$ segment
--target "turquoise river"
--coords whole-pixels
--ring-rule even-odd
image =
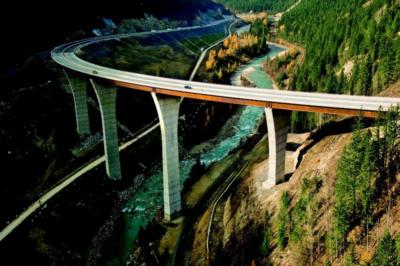
[[[136,238],[140,228],[145,226],[156,217],[163,204],[162,192],[163,188],[162,175],[161,169],[159,169],[152,175],[147,177],[144,183],[134,196],[126,204],[122,209],[125,228],[116,238],[119,243],[114,246],[115,250],[109,259],[106,265],[119,265],[126,262],[133,242]],[[260,120],[264,118],[264,109],[256,107],[244,107],[239,110],[239,119],[236,120],[236,125],[232,127],[233,131],[228,137],[222,136],[219,140],[217,145],[214,145],[212,149],[202,154],[200,158],[202,162],[207,166],[226,157],[230,151],[236,148],[241,142],[254,133]],[[269,89],[273,87],[271,79],[262,69],[262,63],[284,51],[285,49],[274,45],[270,45],[270,50],[266,55],[256,58],[241,66],[232,77],[232,84],[237,85],[238,80],[242,74],[259,88]],[[180,171],[181,185],[185,181],[197,159],[189,156],[190,154],[180,161]]]

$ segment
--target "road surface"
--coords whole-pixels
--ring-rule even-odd
[[[94,38],[75,42],[59,46],[52,51],[52,58],[58,63],[64,67],[80,73],[85,74],[88,78],[99,79],[111,85],[179,97],[255,106],[277,109],[324,113],[342,115],[357,115],[362,111],[363,115],[371,117],[375,117],[379,110],[386,111],[391,107],[400,104],[400,98],[357,96],[289,91],[273,90],[207,83],[190,81],[153,76],[119,70],[110,68],[85,61],[76,54],[82,48],[97,42],[101,42],[113,39],[131,37],[133,34],[127,35],[118,35]]]

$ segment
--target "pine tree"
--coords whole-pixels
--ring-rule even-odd
[[[369,229],[372,224],[372,218],[371,220],[372,210],[372,204],[375,194],[375,185],[374,170],[375,170],[372,152],[373,152],[372,147],[371,139],[372,139],[371,133],[372,132],[368,131],[364,138],[365,152],[364,159],[361,167],[360,176],[359,189],[360,193],[361,209],[361,217],[364,221],[366,233],[367,243],[367,249],[369,249]]]
[[[396,262],[397,260],[397,265],[400,265],[400,236],[398,235],[395,239],[396,251],[397,255]]]
[[[261,249],[260,249],[262,256],[267,257],[269,254],[270,249],[271,233],[270,227],[269,225],[270,215],[268,211],[266,211],[264,219],[264,227],[262,240]]]
[[[353,69],[349,84],[349,91],[351,95],[356,94],[357,94],[357,83],[359,79],[360,72],[360,68],[358,64],[357,63]]]
[[[397,264],[397,256],[396,244],[389,232],[386,232],[383,237],[380,241],[373,257],[371,264],[371,266],[396,266]]]
[[[363,70],[362,78],[363,76],[362,81],[361,94],[364,95],[371,95],[371,89],[372,71],[372,63],[369,55],[367,55],[364,66]]]
[[[290,201],[288,192],[284,191],[281,196],[280,203],[280,207],[277,220],[278,226],[277,224],[278,230],[277,228],[278,234],[278,246],[280,250],[282,250],[286,247],[288,240],[288,231],[289,217],[289,213],[288,209]]]
[[[370,197],[369,182],[366,184],[363,183],[363,175],[370,175],[370,168],[367,164],[370,160],[370,151],[366,152],[366,147],[369,146],[369,141],[372,137],[368,134],[363,134],[361,131],[362,126],[361,119],[359,119],[356,126],[351,143],[345,147],[345,149],[338,163],[337,176],[338,176],[335,188],[334,222],[334,229],[333,236],[338,243],[342,247],[346,245],[346,236],[347,234],[358,218],[358,209],[363,197],[367,212],[370,207]],[[367,166],[367,170],[361,171],[360,170],[363,166]]]
[[[400,41],[398,40],[395,42],[394,51],[395,56],[394,61],[394,66],[395,80],[400,79]]]
[[[343,69],[340,73],[338,80],[337,88],[337,92],[340,94],[343,94],[344,93],[346,89],[345,90],[346,86],[346,78],[344,74],[344,73]]]
[[[357,266],[359,265],[359,261],[355,252],[355,250],[354,245],[351,245],[350,249],[349,247],[349,253],[345,256],[344,263],[345,266]]]
[[[379,83],[380,90],[382,90],[389,81],[390,79],[390,69],[389,65],[391,64],[390,61],[391,60],[390,58],[386,56],[387,57],[382,58],[381,62],[378,66],[378,67]]]
[[[376,144],[375,151],[377,158],[376,162],[379,172],[380,177],[380,181],[384,181],[388,178],[394,178],[395,174],[399,171],[399,167],[398,163],[400,158],[400,144],[398,143],[398,139],[400,135],[400,107],[398,106],[390,110],[385,114],[381,114],[380,118],[376,120],[376,135],[379,136],[383,135],[383,138],[377,138]]]

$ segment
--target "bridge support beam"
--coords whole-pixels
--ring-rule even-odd
[[[268,130],[269,152],[269,159],[268,178],[267,182],[271,185],[275,185],[280,183],[284,181],[285,173],[285,158],[287,138],[289,126],[290,111],[278,110],[274,110],[270,108],[266,108],[265,111],[267,123]]]
[[[75,113],[77,126],[77,130],[80,136],[89,135],[90,133],[90,129],[88,109],[88,98],[87,94],[88,80],[80,77],[72,73],[68,73],[64,71],[66,77],[73,95],[75,109]]]
[[[171,220],[178,216],[181,209],[181,190],[180,186],[179,163],[178,132],[178,123],[179,111],[181,99],[176,97],[169,97],[152,93],[152,97],[156,106],[157,112],[159,117],[162,140],[162,151],[163,173],[163,187],[164,209],[164,218],[167,220]]]
[[[112,179],[118,180],[122,178],[121,171],[119,150],[117,129],[116,110],[116,106],[117,88],[113,87],[106,86],[97,82],[90,80],[92,84],[96,94],[100,107],[102,125],[103,135],[104,150],[106,159],[106,171],[108,176]]]

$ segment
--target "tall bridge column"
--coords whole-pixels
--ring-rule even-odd
[[[181,191],[180,186],[179,163],[178,136],[178,123],[179,111],[181,99],[176,97],[169,97],[152,93],[153,100],[154,100],[159,118],[162,138],[162,151],[163,173],[163,186],[164,208],[164,216],[166,220],[172,220],[181,210]]]
[[[88,80],[78,76],[76,74],[64,72],[66,77],[73,95],[75,108],[75,113],[78,133],[82,136],[86,134],[90,134],[89,116],[88,111],[88,104],[87,99],[88,101],[87,92]]]
[[[285,171],[285,158],[287,138],[289,126],[290,111],[278,110],[269,108],[265,108],[265,112],[266,116],[268,130],[269,152],[269,158],[268,183],[275,185],[284,181]]]
[[[110,86],[106,86],[97,82],[93,80],[89,80],[92,84],[96,94],[100,107],[103,135],[104,150],[106,159],[106,171],[108,176],[112,179],[122,179],[121,171],[119,150],[117,129],[116,110],[116,106],[117,88]]]

